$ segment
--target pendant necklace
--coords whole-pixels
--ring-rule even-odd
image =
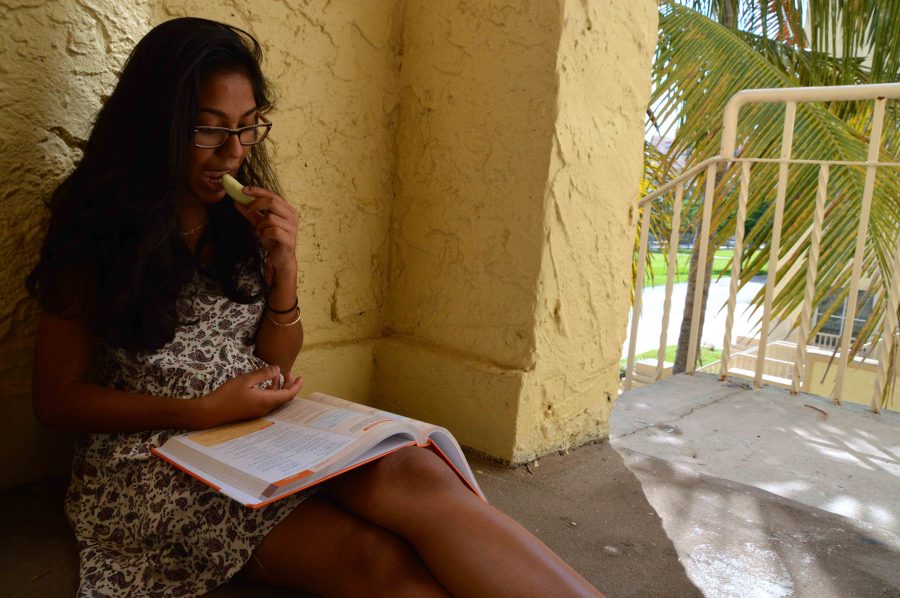
[[[196,232],[206,225],[209,221],[207,217],[207,219],[195,226],[191,228],[186,231],[181,231],[179,236],[188,236]]]

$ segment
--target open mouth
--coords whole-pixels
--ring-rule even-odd
[[[204,179],[209,183],[215,185],[220,185],[221,183],[222,176],[230,171],[224,170],[226,171],[207,171],[203,173]]]

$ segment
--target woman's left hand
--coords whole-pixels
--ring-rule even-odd
[[[298,226],[298,219],[292,207],[281,197],[275,193],[261,187],[245,186],[242,192],[256,199],[246,206],[234,201],[235,207],[253,226],[268,254],[267,267],[283,274],[296,270],[296,246]]]

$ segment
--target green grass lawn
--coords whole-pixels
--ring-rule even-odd
[[[719,349],[711,349],[707,347],[701,347],[700,361],[697,366],[701,367],[720,360],[722,351]],[[674,363],[677,349],[677,345],[670,345],[666,347],[665,362]],[[642,359],[653,358],[655,359],[657,355],[657,349],[635,355],[635,362]],[[620,370],[623,374],[627,363],[627,357],[620,360]]]
[[[659,252],[650,252],[650,265],[646,268],[644,283],[645,287],[665,285],[667,276],[668,254]],[[733,249],[721,249],[715,252],[712,272],[715,280],[721,273],[728,277],[731,273],[730,262],[733,255]],[[688,278],[690,259],[690,250],[683,251],[679,250],[676,255],[676,270],[674,282],[686,282]]]

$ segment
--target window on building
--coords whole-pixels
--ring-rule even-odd
[[[842,336],[846,325],[845,316],[848,300],[844,298],[841,304],[829,317],[819,330],[816,340],[817,345],[832,348],[837,344],[836,340]],[[851,334],[851,342],[856,339],[866,321],[870,316],[874,307],[874,296],[866,291],[858,291],[857,312],[854,318]],[[835,295],[829,295],[816,307],[816,322],[818,323],[832,307],[837,299]]]

